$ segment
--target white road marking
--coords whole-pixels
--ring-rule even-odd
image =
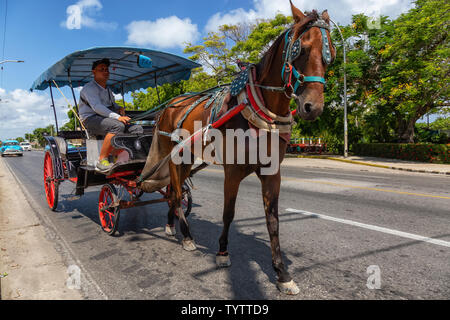
[[[355,221],[337,218],[321,214],[306,211],[289,208],[285,210],[289,212],[304,214],[305,215],[317,217],[323,219],[346,224],[363,228],[375,231],[377,231],[406,238],[429,243],[446,247],[450,247],[450,242],[435,239],[423,236],[413,234],[400,231],[372,225],[361,223]]]

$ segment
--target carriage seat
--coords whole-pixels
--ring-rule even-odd
[[[137,134],[131,134],[125,133],[123,134],[118,134],[113,137],[111,141],[112,146],[116,149],[120,149],[125,150],[128,154],[128,160],[146,160],[149,153],[153,135],[151,133]],[[86,141],[87,153],[87,164],[94,167],[98,160],[103,142],[104,136],[95,135],[91,135]]]

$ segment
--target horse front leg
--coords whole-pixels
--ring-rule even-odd
[[[169,167],[171,186],[171,201],[170,205],[169,214],[168,224],[170,230],[170,223],[173,222],[173,218],[171,215],[176,214],[179,219],[180,229],[182,234],[184,238],[182,241],[183,248],[188,251],[196,250],[196,246],[190,232],[188,223],[183,211],[181,207],[182,191],[182,184],[188,175],[189,173],[190,167],[183,166],[179,165],[175,165],[172,161],[169,161]],[[166,229],[166,233],[169,234],[167,231],[167,226]]]
[[[277,288],[283,293],[291,295],[295,295],[299,293],[299,289],[289,274],[283,262],[281,253],[279,237],[279,227],[278,204],[281,180],[280,171],[278,173],[270,176],[257,173],[262,185],[262,194],[266,217],[266,222],[271,244],[272,262],[273,267],[277,274]]]
[[[216,263],[218,267],[227,267],[231,266],[231,262],[229,254],[227,250],[228,248],[228,237],[230,226],[234,218],[235,212],[235,205],[240,183],[245,176],[245,174],[243,174],[237,170],[234,170],[229,167],[225,167],[224,190],[224,198],[223,221],[224,226],[221,235],[219,239],[219,251],[216,255]]]

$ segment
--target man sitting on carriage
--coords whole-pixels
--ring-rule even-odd
[[[104,135],[104,141],[100,153],[99,160],[96,165],[96,169],[100,171],[107,171],[114,165],[107,159],[111,154],[115,153],[111,142],[112,138],[117,134],[126,132],[136,134],[143,134],[143,128],[138,125],[129,125],[131,119],[125,115],[125,109],[115,103],[114,95],[106,85],[110,75],[109,70],[110,60],[106,58],[99,60],[95,61],[92,66],[92,72],[94,76],[94,80],[86,84],[80,92],[80,101],[79,110],[80,118],[90,135]]]

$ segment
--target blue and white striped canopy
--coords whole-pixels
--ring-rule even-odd
[[[122,87],[124,93],[158,85],[189,79],[192,69],[202,66],[188,59],[171,54],[143,48],[125,47],[96,47],[85,50],[75,52],[67,56],[42,73],[39,77],[33,84],[30,90],[44,90],[49,86],[49,82],[55,81],[59,87],[69,85],[71,80],[73,88],[83,86],[93,79],[92,68],[92,62],[105,58],[110,59],[110,78],[107,84],[115,94],[122,93]],[[138,65],[138,55],[144,55],[152,60],[152,68],[143,68]]]

